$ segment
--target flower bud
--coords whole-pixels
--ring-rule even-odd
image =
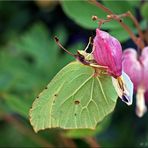
[[[95,60],[99,65],[103,66],[107,66],[108,68],[108,73],[115,78],[121,76],[122,72],[122,48],[118,40],[110,35],[107,32],[103,31],[99,30],[101,29],[96,29],[96,35],[94,39],[93,48],[93,55]]]

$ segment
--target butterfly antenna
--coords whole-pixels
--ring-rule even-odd
[[[55,41],[59,47],[69,54],[75,57],[76,56],[63,47],[58,38],[56,36],[54,37]]]
[[[90,44],[92,44],[92,37],[89,37],[89,41],[85,49],[84,50],[84,51],[88,51],[86,50],[88,49]]]

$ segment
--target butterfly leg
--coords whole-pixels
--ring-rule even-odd
[[[107,66],[103,66],[92,63],[90,63],[90,66],[94,68],[97,68],[101,70],[106,70],[107,72],[108,68]]]
[[[94,77],[98,76],[102,74],[108,74],[108,67],[106,66],[104,66],[93,64],[91,62],[90,66],[94,68],[95,72],[94,73]]]

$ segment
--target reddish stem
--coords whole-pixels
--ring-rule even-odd
[[[142,49],[144,48],[144,44],[142,40],[139,42],[139,37],[136,37],[135,35],[127,25],[123,22],[122,21],[118,15],[114,14],[111,10],[107,8],[103,5],[95,0],[90,0],[88,1],[101,9],[105,12],[109,14],[109,16],[110,16],[114,19],[127,31],[131,38],[138,47]],[[136,27],[137,25],[139,29],[140,28],[138,23],[138,26],[137,23],[139,22],[136,22],[135,19],[131,13],[128,14],[133,21],[135,21],[134,24],[135,22]],[[139,35],[141,36],[141,31]]]

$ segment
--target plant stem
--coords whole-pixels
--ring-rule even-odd
[[[60,139],[60,146],[67,148],[65,147],[69,148],[67,147],[76,148],[77,148],[77,146],[73,140],[73,139],[67,137],[66,138],[64,134],[60,132],[61,133],[59,133],[57,138],[59,139],[58,142]]]
[[[118,15],[113,16],[115,15],[112,16],[121,18],[125,17],[128,17],[132,20],[135,25],[136,29],[137,28],[139,36],[141,39],[142,41],[144,38],[144,36],[139,24],[135,16],[129,11],[128,12]]]
[[[129,16],[135,25],[138,31],[138,33],[142,41],[144,38],[144,36],[139,24],[135,16],[129,11],[127,12],[127,16]]]
[[[144,48],[144,44],[142,40],[139,40],[139,37],[136,37],[135,35],[127,25],[123,22],[122,21],[120,18],[121,17],[113,17],[113,19],[115,19],[128,33],[133,41],[138,47],[142,49]],[[88,1],[101,9],[105,12],[112,16],[119,16],[115,14],[111,11],[111,10],[107,8],[103,5],[95,0],[90,0]],[[128,14],[130,18],[134,21],[136,22],[133,22],[137,24],[134,24],[138,27],[138,33],[140,30],[140,34],[139,34],[141,37],[141,28],[139,31],[140,25],[139,27],[139,23],[138,26],[137,25],[138,22],[136,21],[135,20],[135,19],[131,13]]]
[[[83,139],[89,144],[90,148],[100,148],[100,146],[97,142],[95,138],[91,137],[87,137]]]

